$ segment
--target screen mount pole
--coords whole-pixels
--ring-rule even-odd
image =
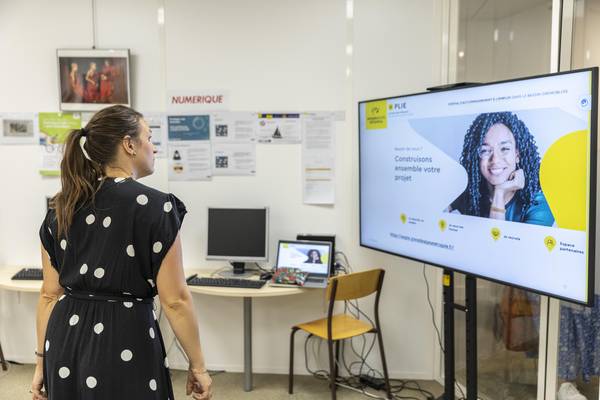
[[[444,328],[444,394],[437,400],[455,400],[455,323],[454,314],[455,310],[465,312],[466,322],[466,368],[467,400],[477,400],[478,396],[478,389],[477,374],[478,370],[477,359],[477,295],[476,290],[477,284],[475,276],[466,274],[465,305],[461,305],[454,302],[454,272],[444,268],[443,277]]]

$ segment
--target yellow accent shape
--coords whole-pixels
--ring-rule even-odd
[[[495,227],[491,229],[491,234],[493,239],[496,241],[500,238],[501,232],[499,228]]]
[[[438,225],[441,231],[444,232],[447,226],[447,222],[443,219],[440,219],[438,223]]]
[[[443,286],[449,287],[451,283],[451,280],[450,275],[444,274],[443,277]]]
[[[552,251],[556,244],[556,240],[555,238],[551,236],[547,236],[546,238],[545,236],[544,242],[549,251]]]
[[[588,153],[589,133],[587,129],[570,133],[560,138],[550,146],[541,162],[540,169],[540,184],[558,227],[568,229],[584,231],[587,225],[587,209]]]
[[[370,130],[373,129],[383,129],[387,128],[387,101],[383,100],[381,101],[374,101],[366,103],[366,128]]]
[[[393,105],[391,104],[389,104],[388,107],[389,110],[392,110],[393,109]]]
[[[402,223],[406,223],[407,219],[407,217],[403,212],[400,216],[400,218],[402,222]]]

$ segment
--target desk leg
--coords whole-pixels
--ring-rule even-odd
[[[243,311],[244,317],[244,391],[248,392],[252,390],[252,297],[244,297]]]

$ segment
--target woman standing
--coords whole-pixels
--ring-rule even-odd
[[[38,361],[31,388],[34,400],[49,399],[174,399],[164,345],[153,305],[153,297],[158,294],[164,312],[190,361],[186,392],[196,399],[211,398],[211,380],[205,368],[192,300],[184,278],[179,231],[187,208],[175,195],[159,192],[136,181],[154,172],[154,151],[149,127],[138,112],[123,106],[113,106],[97,112],[84,129],[72,131],[66,142],[61,168],[62,191],[56,195],[40,229],[44,279],[37,311]]]
[[[94,103],[98,101],[99,95],[98,74],[96,64],[95,62],[91,62],[87,71],[85,77],[86,84],[84,94],[84,101],[87,103]]]
[[[113,81],[114,77],[113,68],[110,64],[110,60],[105,60],[104,65],[101,71],[100,76],[100,102],[105,103],[110,103],[113,91]]]

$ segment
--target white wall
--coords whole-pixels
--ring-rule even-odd
[[[348,255],[355,270],[383,266],[387,271],[381,306],[381,316],[390,375],[405,378],[432,378],[437,371],[436,347],[420,264],[358,247],[358,185],[356,107],[357,100],[421,91],[428,86],[439,84],[439,24],[433,0],[354,0],[354,19],[346,19],[346,0],[260,0],[249,2],[241,0],[201,1],[97,0],[96,47],[131,48],[133,105],[141,111],[164,111],[165,89],[226,89],[231,93],[231,110],[270,111],[345,110],[346,120],[337,123],[336,206],[312,206],[302,204],[299,145],[257,145],[257,173],[255,177],[218,177],[209,182],[167,182],[165,161],[157,163],[157,172],[144,182],[179,195],[190,210],[182,231],[185,267],[217,267],[221,264],[204,260],[205,209],[207,205],[271,207],[271,263],[278,238],[293,238],[297,232],[337,233],[337,247]],[[0,112],[57,111],[56,48],[88,48],[92,46],[91,2],[61,0],[52,2],[0,0],[0,52],[3,60],[0,77]],[[3,186],[0,202],[0,265],[39,265],[37,230],[45,211],[44,197],[59,190],[59,180],[37,176],[38,152],[34,146],[0,147],[0,168]],[[287,373],[289,329],[292,324],[324,315],[324,300],[321,291],[304,295],[254,301],[254,367],[257,372]],[[242,371],[242,300],[196,295],[195,300],[208,367]],[[7,358],[33,363],[35,295],[0,291],[0,338]],[[298,340],[296,372],[304,373],[303,340]],[[165,5],[165,27],[157,25],[157,7]],[[174,348],[169,354],[173,366],[185,366]],[[353,44],[353,56],[346,55],[346,44]]]

